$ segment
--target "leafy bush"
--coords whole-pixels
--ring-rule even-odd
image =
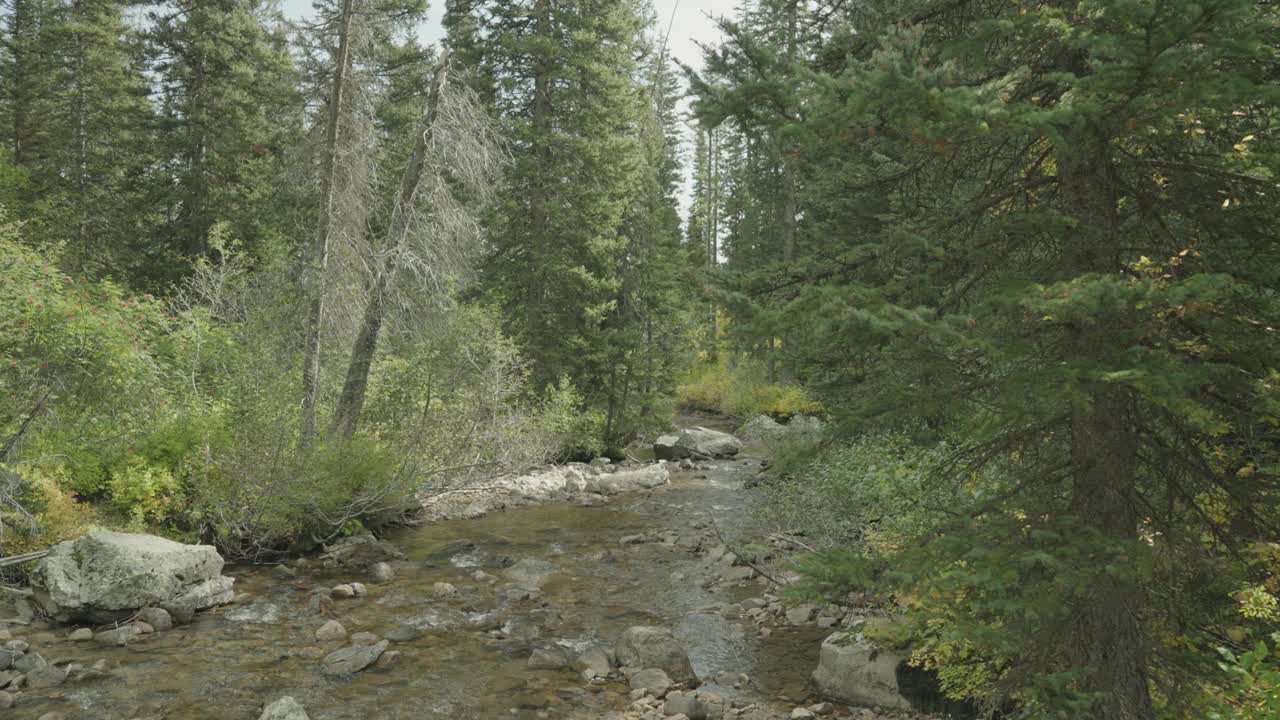
[[[180,508],[181,488],[172,471],[165,467],[148,464],[143,458],[135,457],[122,466],[113,470],[108,484],[112,505],[129,519],[129,528],[137,530],[146,530],[149,525],[165,523]]]
[[[688,409],[718,413],[743,418],[766,414],[779,418],[787,418],[797,414],[810,414],[820,412],[823,407],[800,385],[784,385],[768,382],[767,368],[760,361],[745,359],[732,369],[725,360],[695,368],[678,387],[677,394],[680,403]]]
[[[605,417],[599,410],[584,408],[583,400],[568,376],[563,376],[557,384],[547,388],[538,421],[553,440],[556,449],[555,454],[562,459],[588,459],[598,456],[604,451]]]

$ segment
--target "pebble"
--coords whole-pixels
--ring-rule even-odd
[[[67,635],[69,640],[76,641],[85,641],[92,640],[94,635],[92,629],[88,628],[78,628]]]
[[[335,586],[331,590],[331,597],[339,599],[347,599],[355,597],[356,593],[354,587],[350,584],[340,584]]]
[[[451,596],[457,594],[458,590],[454,585],[446,582],[436,582],[433,586],[433,594],[438,597]]]

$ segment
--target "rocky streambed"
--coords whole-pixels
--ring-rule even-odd
[[[11,625],[8,631],[61,680],[21,689],[9,714],[16,717],[204,720],[265,717],[300,720],[299,705],[314,720],[428,718],[697,718],[888,717],[883,713],[819,702],[809,679],[832,627],[857,621],[850,612],[833,606],[784,607],[750,567],[737,563],[713,530],[744,523],[751,497],[743,485],[761,469],[761,457],[669,463],[669,483],[644,483],[602,505],[585,487],[565,496],[568,502],[548,502],[467,519],[442,520],[389,535],[390,546],[349,547],[327,561],[311,558],[283,568],[229,567],[221,572],[235,579],[236,600],[164,631],[130,633],[125,644],[115,644],[75,626]],[[655,645],[635,633],[666,633],[687,661],[636,649]]]

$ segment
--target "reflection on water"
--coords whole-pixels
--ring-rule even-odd
[[[381,636],[407,623],[422,632],[416,639],[391,646],[402,654],[390,664],[341,681],[320,674],[320,659],[339,645],[316,643],[313,633],[324,619],[306,613],[309,590],[345,581],[370,580],[355,573],[309,567],[287,580],[263,568],[229,568],[250,601],[198,616],[196,622],[121,649],[60,640],[35,647],[48,658],[91,662],[106,657],[112,676],[97,683],[24,693],[21,717],[57,710],[71,718],[122,719],[150,716],[187,720],[256,718],[261,705],[283,695],[295,696],[316,720],[360,719],[585,717],[626,706],[625,685],[587,685],[571,671],[527,670],[530,643],[600,639],[611,643],[631,624],[669,625],[686,644],[696,670],[703,679],[746,673],[754,680],[748,689],[717,688],[727,695],[804,697],[823,631],[812,628],[781,628],[764,641],[744,618],[723,616],[717,608],[760,592],[759,588],[725,588],[712,583],[700,557],[660,543],[621,546],[620,537],[655,529],[693,532],[691,525],[713,511],[722,527],[745,520],[741,462],[717,464],[707,480],[676,472],[671,487],[619,499],[604,508],[550,505],[402,530],[387,537],[406,552],[393,583],[369,586],[368,598],[335,601],[334,614],[350,632],[369,631]],[[507,593],[508,584],[472,579],[478,569],[501,577],[502,569],[524,558],[549,560],[558,570],[534,601]],[[451,582],[460,592],[444,598],[432,595],[435,582]],[[500,638],[493,632],[502,625],[509,631]]]

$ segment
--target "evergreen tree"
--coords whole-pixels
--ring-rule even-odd
[[[282,152],[298,140],[302,118],[292,62],[287,49],[283,22],[276,13],[255,0],[216,0],[212,2],[171,1],[151,13],[150,42],[158,77],[161,114],[158,130],[161,173],[157,174],[153,188],[164,217],[155,251],[191,258],[209,253],[213,225],[223,223],[252,250],[293,230],[277,223],[284,220],[274,202],[289,188]],[[172,273],[175,258],[158,265]]]
[[[795,266],[776,277],[738,278],[745,313],[779,310],[802,331],[791,347],[853,426],[924,421],[929,435],[948,437],[955,454],[931,468],[932,492],[947,498],[918,535],[903,539],[882,567],[830,558],[817,573],[862,584],[871,576],[908,599],[928,638],[925,661],[944,668],[951,692],[977,695],[1000,707],[1012,697],[1028,716],[1128,720],[1180,714],[1199,689],[1186,676],[1212,677],[1212,637],[1191,618],[1220,617],[1254,569],[1235,560],[1243,545],[1272,536],[1276,508],[1275,357],[1276,297],[1275,143],[1274,8],[1241,0],[1134,4],[1100,0],[1079,6],[1051,3],[836,8],[814,22],[814,59],[788,83],[784,46],[737,26],[697,86],[702,117],[755,122],[761,112],[777,115],[783,137],[795,137],[802,187]]]

